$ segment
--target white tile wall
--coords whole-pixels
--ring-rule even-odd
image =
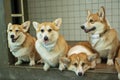
[[[120,37],[120,5],[120,0],[28,0],[28,7],[29,19],[32,21],[44,22],[45,21],[52,21],[57,18],[61,17],[63,19],[63,23],[61,27],[60,33],[64,36],[66,40],[73,41],[88,40],[88,36],[82,29],[81,31],[80,25],[81,25],[85,22],[87,14],[87,10],[90,10],[94,12],[97,12],[100,7],[100,6],[104,6],[106,9],[106,14],[107,18],[109,21],[112,27],[116,29],[118,32]],[[34,35],[34,29],[30,29],[33,31],[31,31]]]

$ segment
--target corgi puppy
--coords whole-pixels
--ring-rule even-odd
[[[9,23],[8,26],[7,30],[8,36],[8,45],[10,49],[10,52],[18,59],[16,63],[15,64],[15,65],[19,65],[23,62],[21,61],[28,61],[26,62],[30,61],[29,65],[31,66],[35,65],[35,60],[39,60],[40,58],[40,57],[36,50],[35,49],[35,43],[36,39],[32,37],[29,33],[27,33],[28,30],[30,25],[30,21],[27,21],[22,24],[21,25]]]
[[[44,63],[43,69],[45,70],[43,71],[47,71],[50,67],[55,67],[59,64],[60,67],[61,63],[60,65],[59,63],[59,59],[63,56],[66,55],[66,54],[68,50],[68,46],[64,38],[59,34],[59,30],[62,22],[62,19],[60,18],[56,19],[55,21],[51,22],[45,22],[41,23],[41,24],[37,22],[33,22],[33,25],[36,31],[37,40],[35,44],[36,49],[37,51],[40,55]]]
[[[90,41],[91,45],[95,48],[94,49],[99,52],[100,57],[105,58],[107,58],[107,63],[108,65],[112,65],[114,64],[113,62],[114,56],[115,58],[116,53],[119,43],[118,35],[117,34],[116,30],[111,27],[106,18],[105,11],[104,7],[102,6],[97,13],[93,13],[89,11],[88,12],[86,24],[85,22],[81,27],[86,33],[89,33]],[[101,63],[101,58],[99,58],[97,62],[100,63]]]
[[[95,50],[93,49],[92,48],[92,47],[89,42],[80,42],[80,43],[72,47],[68,52],[67,57],[65,57],[61,58],[61,62],[65,65],[63,66],[66,67],[68,70],[73,71],[77,74],[76,75],[80,76],[84,75],[84,74],[87,70],[91,68],[95,68],[96,66],[96,60],[97,54]],[[62,68],[64,69],[66,68]]]

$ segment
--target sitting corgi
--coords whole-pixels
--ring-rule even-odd
[[[59,59],[63,56],[66,55],[66,54],[68,50],[68,46],[64,38],[59,34],[59,30],[62,22],[62,20],[63,19],[59,18],[57,19],[53,22],[45,22],[41,23],[41,24],[37,22],[33,22],[33,25],[36,31],[37,40],[35,45],[36,49],[40,55],[44,63],[43,69],[45,70],[43,71],[47,71],[50,67],[56,67],[59,64],[59,66],[61,66],[61,63],[60,65],[59,63]]]
[[[115,67],[118,73],[118,79],[120,80],[120,46],[119,44],[118,54],[116,58],[115,59]]]
[[[104,7],[102,6],[97,13],[93,13],[89,11],[88,12],[87,19],[86,23],[81,26],[81,27],[85,32],[90,34],[90,42],[91,44],[94,48],[95,49],[97,50],[100,56],[100,57],[97,62],[100,63],[101,63],[101,58],[102,58],[107,58],[107,63],[108,65],[112,65],[114,64],[113,59],[114,59],[117,52],[116,52],[118,48],[119,44],[118,34],[117,33],[115,29],[111,28],[111,27],[106,18],[105,11]]]
[[[96,61],[97,55],[98,55],[94,49],[92,49],[92,47],[89,42],[80,42],[80,43],[72,47],[68,52],[67,57],[62,57],[61,59],[61,63],[65,64],[64,65],[63,69],[67,68],[68,70],[73,71],[77,74],[76,75],[80,76],[84,75],[84,74],[87,70],[91,68],[95,68],[96,66]]]
[[[39,60],[40,58],[40,57],[36,50],[35,49],[35,38],[34,38],[28,33],[27,32],[29,28],[30,24],[30,21],[27,21],[22,24],[21,25],[9,23],[8,26],[7,30],[8,36],[8,45],[10,49],[10,53],[11,51],[12,53],[18,60],[15,64],[15,65],[19,65],[23,62],[21,61],[28,61],[26,62],[30,61],[29,65],[31,66],[35,65],[35,60]]]

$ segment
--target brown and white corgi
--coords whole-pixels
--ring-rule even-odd
[[[26,62],[30,61],[29,65],[31,65],[29,66],[35,65],[35,60],[39,60],[40,58],[40,57],[36,50],[35,49],[35,43],[36,39],[32,37],[29,33],[27,33],[28,30],[30,25],[30,21],[27,21],[22,24],[21,25],[9,23],[8,26],[7,30],[8,36],[8,45],[10,49],[10,53],[11,51],[12,53],[18,60],[15,64],[15,65],[19,65],[23,62],[21,61],[28,61]]]
[[[120,80],[120,46],[119,44],[118,54],[116,58],[115,59],[115,67],[118,73],[118,79]]]
[[[44,63],[43,69],[46,71],[51,67],[55,67],[59,64],[60,67],[61,63],[60,65],[59,63],[59,59],[63,56],[65,56],[68,50],[68,46],[64,38],[59,34],[59,30],[62,22],[62,19],[60,18],[56,19],[55,21],[51,22],[45,22],[41,23],[41,24],[37,22],[33,22],[33,25],[36,31],[37,40],[35,45],[36,49],[40,55]]]
[[[90,42],[95,49],[99,52],[100,57],[101,57],[107,58],[107,63],[108,65],[112,65],[114,64],[113,62],[114,56],[115,58],[116,53],[119,43],[118,36],[116,30],[111,27],[106,18],[105,14],[105,10],[103,6],[102,6],[97,13],[93,13],[89,11],[88,12],[87,19],[86,23],[81,26],[82,29],[87,33],[89,33],[90,37]],[[100,61],[98,61],[100,64],[101,60],[100,58],[98,60]]]
[[[95,68],[96,66],[96,61],[97,55],[98,55],[94,49],[92,49],[92,47],[89,42],[80,42],[80,43],[72,47],[68,52],[67,57],[65,57],[61,58],[61,62],[64,64],[64,68],[63,69],[67,68],[68,70],[73,71],[77,74],[76,75],[80,76],[84,75],[84,74],[87,70],[91,68]]]

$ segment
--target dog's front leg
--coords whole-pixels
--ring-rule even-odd
[[[35,56],[29,56],[30,60],[29,66],[30,65],[31,66],[35,65]]]
[[[22,64],[22,62],[21,58],[18,57],[18,59],[16,63],[15,62],[15,66],[18,65]]]
[[[59,70],[62,71],[66,68],[64,64],[65,63],[59,62]]]
[[[113,59],[115,55],[114,56],[115,52],[110,50],[110,52],[108,54],[107,61],[107,65],[113,65],[114,64]]]
[[[45,63],[43,67],[44,71],[47,71],[50,67],[51,66],[47,63]]]
[[[113,59],[108,58],[107,61],[107,65],[113,65],[114,63],[113,64]]]

